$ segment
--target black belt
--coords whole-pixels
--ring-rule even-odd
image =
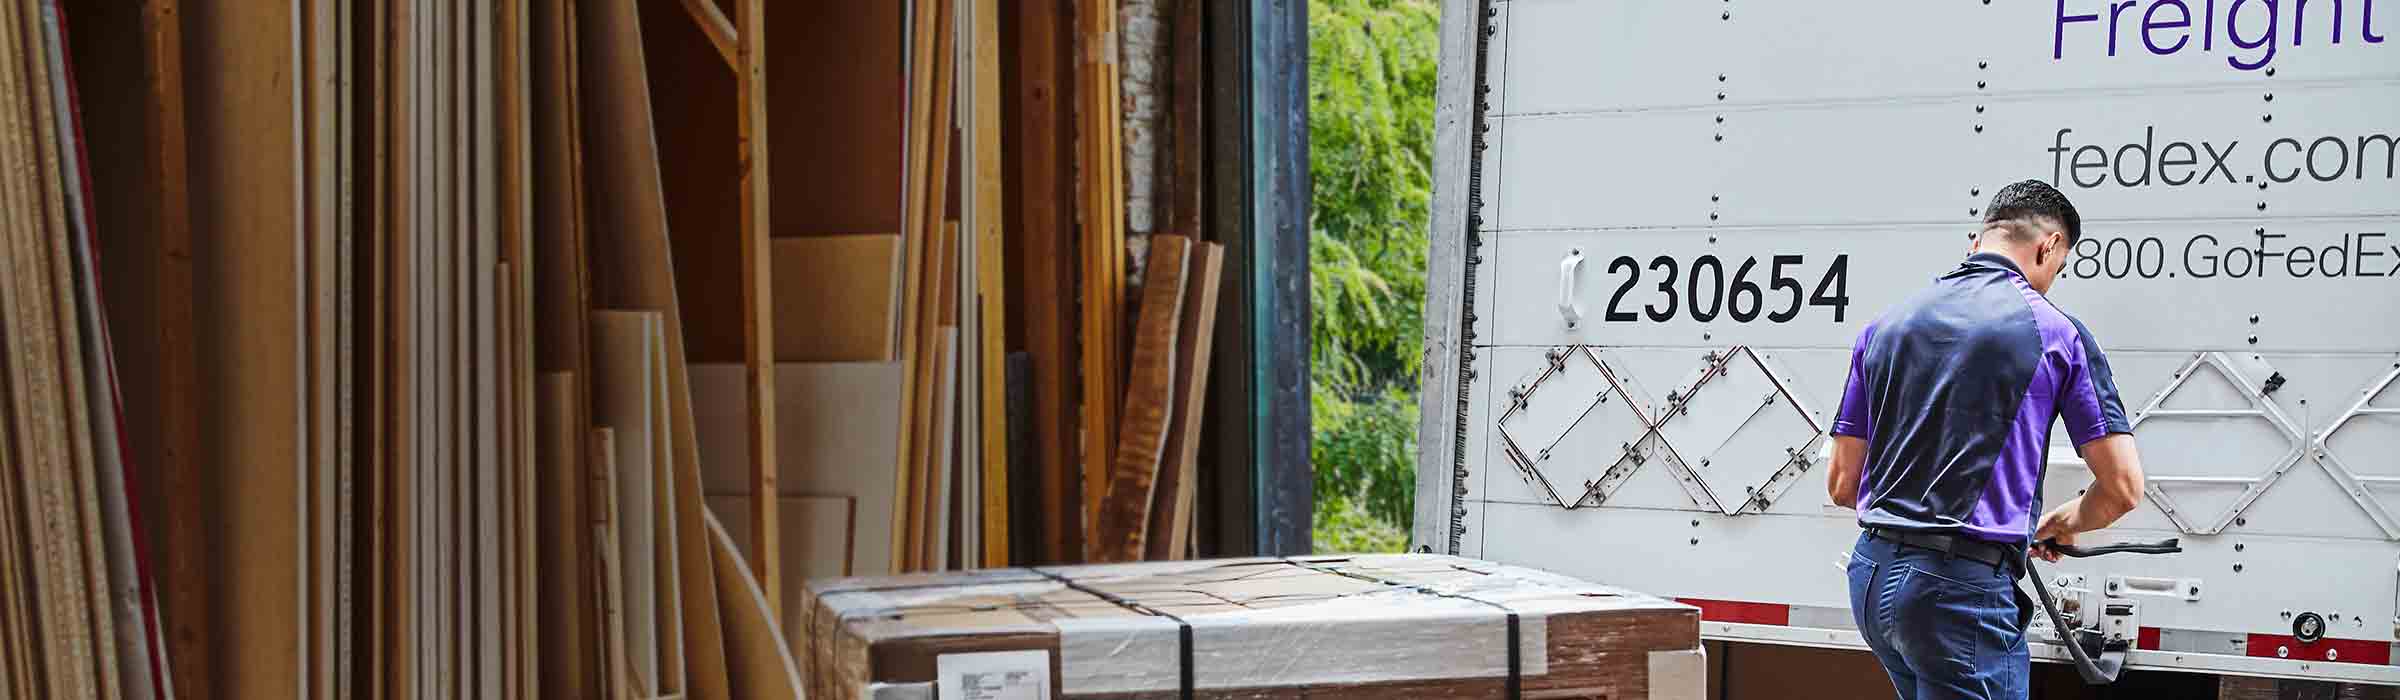
[[[1867,528],[1866,532],[1870,537],[1902,545],[1935,551],[1992,565],[1996,567],[2009,568],[2021,564],[2023,553],[2022,546],[1995,543],[1959,536],[1912,532],[1883,528]]]

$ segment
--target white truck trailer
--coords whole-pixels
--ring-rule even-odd
[[[1802,2],[1759,0],[1445,0],[1415,548],[1554,570],[1681,598],[1701,606],[1709,639],[1859,649],[1838,561],[1857,535],[1854,512],[1829,505],[1821,467],[1852,341],[1863,324],[1961,259],[1993,189],[2024,177],[2056,183],[2082,211],[2085,233],[2053,297],[2108,349],[2151,479],[2143,507],[2089,542],[2182,537],[2183,554],[2079,559],[2044,570],[2079,623],[2125,640],[2128,668],[2400,684],[2393,652],[2400,619],[2400,71],[2400,0],[1958,0]],[[2054,445],[2044,492],[2056,504],[2090,480],[2064,444]],[[2064,659],[2054,631],[2037,623],[2035,657]]]

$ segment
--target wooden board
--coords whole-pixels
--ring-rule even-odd
[[[726,684],[724,633],[716,600],[722,588],[713,565],[707,561],[702,522],[705,510],[699,465],[668,460],[668,454],[678,450],[662,448],[659,452],[662,483],[668,484],[667,498],[662,500],[662,523],[669,524],[667,540],[673,545],[665,561],[672,562],[674,575],[667,582],[674,601],[675,646],[688,684],[681,688],[689,699],[732,697]],[[662,356],[667,339],[655,329],[651,341],[654,351]],[[665,367],[659,366],[653,390],[666,391]]]
[[[198,525],[210,557],[202,584],[208,598],[210,647],[243,652],[214,656],[208,688],[218,697],[288,697],[301,693],[307,621],[299,614],[305,578],[293,568],[305,560],[302,463],[309,451],[302,436],[308,381],[300,372],[305,324],[297,299],[302,288],[301,187],[293,165],[302,160],[295,81],[254,81],[246,76],[295,74],[302,63],[291,35],[299,20],[290,4],[196,0],[179,7],[185,41],[188,155],[194,272],[195,337],[192,344],[198,375],[202,517]]]
[[[597,308],[642,309],[661,313],[666,338],[684,338],[675,282],[673,251],[666,224],[644,62],[639,13],[630,0],[603,0],[579,4],[579,48],[585,93],[583,120],[608,127],[586,131],[587,219],[591,257],[592,303]],[[673,457],[679,468],[699,464],[683,342],[666,342],[667,397]]]
[[[542,480],[536,487],[542,492],[538,521],[546,534],[539,564],[542,594],[538,597],[539,669],[549,691],[573,698],[593,695],[589,681],[596,677],[589,648],[596,635],[591,629],[588,611],[593,604],[586,574],[593,565],[586,550],[577,546],[556,546],[582,539],[577,533],[587,532],[590,518],[584,509],[587,478],[582,463],[583,422],[576,395],[576,378],[572,373],[558,372],[542,376],[540,397]]]
[[[660,437],[654,433],[660,421],[653,415],[663,404],[653,392],[657,360],[651,338],[659,319],[656,312],[596,311],[592,314],[593,424],[613,431],[617,509],[612,520],[619,524],[617,562],[627,656],[633,675],[662,685],[643,687],[643,692],[666,694],[674,682],[663,675],[670,668],[665,609],[670,604],[661,598],[662,571],[674,571],[672,560],[660,561],[660,533],[673,537],[672,525],[658,522],[661,486],[657,482]]]
[[[983,547],[970,558],[980,566],[1006,566],[1009,562],[1010,523],[1005,370],[1007,311],[1005,292],[1006,249],[1004,238],[1006,216],[1003,179],[1006,171],[1002,156],[1000,20],[998,0],[970,0],[973,23],[968,33],[972,91],[969,122],[973,169],[972,205],[975,247],[972,293],[976,300],[974,358],[979,368],[974,386],[979,420],[980,458],[971,464],[981,470],[976,489],[981,499],[978,538]]]
[[[930,430],[929,460],[919,478],[925,486],[918,504],[919,521],[924,528],[917,538],[916,568],[923,570],[947,569],[954,509],[955,470],[960,444],[958,429],[959,377],[958,330],[954,325],[937,329],[934,343],[936,363]]]
[[[898,362],[874,363],[785,363],[778,367],[779,431],[782,435],[779,486],[785,495],[813,494],[850,496],[857,505],[850,570],[856,574],[880,574],[890,571],[896,556],[888,546],[897,486],[896,436],[900,419],[897,391],[903,371]],[[704,487],[711,494],[748,493],[745,471],[747,443],[739,429],[745,399],[740,365],[695,365],[692,372],[696,408],[701,409],[701,449],[705,458]]]
[[[1084,511],[1087,522],[1099,523],[1101,498],[1109,486],[1109,465],[1113,464],[1125,363],[1122,335],[1126,327],[1125,282],[1119,89],[1116,66],[1116,0],[1077,0],[1075,33],[1076,69],[1078,172],[1083,198],[1076,213],[1080,228],[1082,311],[1082,452],[1079,463],[1084,475]]]
[[[720,579],[729,582],[722,602],[723,616],[727,621],[727,647],[731,661],[733,689],[737,697],[767,700],[800,700],[806,696],[801,689],[798,667],[761,589],[716,517],[706,516],[712,555]]]
[[[917,425],[927,381],[921,379],[922,356],[931,352],[923,291],[939,266],[927,227],[928,179],[924,174],[932,157],[932,130],[925,125],[933,120],[933,69],[938,21],[911,21],[907,77],[909,92],[905,125],[906,160],[901,171],[904,177],[903,235],[906,239],[901,307],[900,360],[903,370],[900,385],[900,422],[896,432],[897,480],[891,517],[889,552],[893,553],[891,574],[908,570],[913,550],[911,532],[918,480],[915,476],[920,455]],[[910,6],[913,17],[938,17],[941,0],[915,0]]]
[[[1116,452],[1110,471],[1109,489],[1102,507],[1092,560],[1107,562],[1139,560],[1145,551],[1145,536],[1170,419],[1186,278],[1189,268],[1189,240],[1179,235],[1153,235],[1144,291]]]
[[[1198,458],[1215,330],[1217,303],[1222,283],[1224,246],[1216,243],[1196,243],[1191,246],[1191,263],[1178,338],[1171,420],[1147,526],[1144,560],[1171,560],[1188,558],[1191,545],[1196,497],[1199,486]]]
[[[763,0],[736,0],[740,34],[737,78],[740,84],[741,202],[743,354],[749,373],[753,489],[763,494],[777,491],[776,406],[773,372],[777,361],[772,303],[773,270],[769,246],[771,188],[765,66],[768,46]],[[767,543],[756,566],[771,617],[782,609],[780,548],[772,545],[779,536],[775,498],[756,501],[749,517]]]
[[[623,525],[618,516],[621,511],[617,479],[620,469],[615,460],[619,451],[612,428],[594,428],[587,453],[593,455],[592,470],[594,477],[592,505],[594,540],[602,546],[595,549],[595,590],[601,603],[598,612],[605,649],[601,664],[601,676],[610,690],[608,698],[650,697],[648,680],[636,680],[628,638],[625,591],[626,578],[621,565]]]
[[[1072,21],[1063,2],[1016,3],[1014,30],[1003,39],[1014,39],[1013,78],[1002,119],[1010,125],[1005,154],[1011,167],[1005,183],[1009,241],[1020,249],[1007,260],[1022,292],[1013,301],[1033,364],[1033,453],[1038,464],[1027,470],[1038,477],[1039,521],[1018,524],[1038,527],[1035,561],[1043,563],[1074,561],[1082,558],[1083,490],[1079,467],[1074,377],[1079,370],[1075,355],[1079,328],[1073,297],[1079,248],[1072,234],[1076,202],[1071,170],[1075,162],[1071,128],[1075,87],[1071,46]]]
[[[769,244],[775,270],[772,297],[778,315],[795,320],[775,327],[775,355],[778,362],[835,362],[896,360],[897,301],[902,241],[898,234],[856,234],[779,238]]]

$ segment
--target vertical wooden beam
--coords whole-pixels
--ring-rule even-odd
[[[180,695],[187,700],[212,698],[208,633],[212,620],[204,585],[207,555],[203,524],[196,395],[199,390],[194,352],[158,352],[158,405],[160,446],[156,467],[161,483],[165,572],[160,575],[169,662]],[[160,348],[194,348],[194,296],[183,89],[183,50],[180,0],[148,0],[142,10],[148,109],[156,117],[147,145],[158,161],[153,188],[139,194],[156,202],[156,268],[157,340]]]
[[[1076,560],[1082,552],[1081,486],[1074,442],[1076,317],[1072,305],[1075,245],[1071,237],[1076,200],[1070,172],[1074,156],[1071,128],[1075,88],[1070,18],[1061,2],[1016,2],[1015,61],[1006,119],[1013,120],[1011,178],[1006,184],[1015,205],[1006,212],[1024,252],[1020,259],[1024,303],[1020,303],[1027,348],[1033,364],[1032,416],[1039,511],[1034,562],[1052,564]]]
[[[922,354],[929,352],[918,329],[924,315],[921,290],[930,276],[926,220],[928,179],[923,175],[931,147],[930,129],[924,126],[932,120],[932,72],[935,23],[923,19],[938,15],[939,0],[915,0],[912,7],[911,38],[907,53],[910,68],[906,76],[909,83],[908,113],[904,122],[907,151],[902,171],[904,180],[903,229],[905,252],[900,357],[903,366],[900,417],[895,464],[891,467],[897,471],[889,542],[892,566],[888,574],[905,571],[911,544],[908,534],[914,508],[914,466],[918,458],[917,435],[914,424],[920,402],[916,368]]]
[[[1077,122],[1084,198],[1081,208],[1082,291],[1083,451],[1080,461],[1083,471],[1085,523],[1096,523],[1114,452],[1118,400],[1123,374],[1122,344],[1125,325],[1123,248],[1118,106],[1116,7],[1115,0],[1083,0],[1077,9],[1078,97],[1082,106]]]
[[[1001,89],[998,0],[971,0],[974,20],[971,48],[972,100],[970,124],[974,137],[972,201],[976,231],[976,293],[978,297],[980,341],[977,345],[980,365],[981,470],[981,567],[1008,567],[1010,528],[1005,367],[1006,335],[1004,210],[1006,199],[1002,196],[1004,172],[1000,117]]]
[[[781,579],[778,468],[777,463],[772,300],[772,276],[770,248],[770,190],[766,106],[764,0],[738,0],[739,33],[738,71],[742,176],[742,305],[749,400],[752,510],[750,523],[756,538],[757,571],[771,614],[779,620],[783,608]]]
[[[1145,536],[1173,408],[1178,342],[1191,249],[1188,237],[1161,234],[1152,238],[1147,274],[1130,365],[1124,411],[1119,425],[1116,458],[1109,468],[1109,487],[1095,531],[1094,560],[1105,562],[1139,561],[1146,551]]]

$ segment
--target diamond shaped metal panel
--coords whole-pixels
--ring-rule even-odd
[[[2272,462],[2265,472],[2248,477],[2149,475],[2145,491],[2153,503],[2183,532],[2197,535],[2214,535],[2228,526],[2304,456],[2306,440],[2297,426],[2275,403],[2263,397],[2269,386],[2280,386],[2280,376],[2257,355],[2243,354],[2237,358],[2221,352],[2200,352],[2185,362],[2174,374],[2172,379],[2130,417],[2137,434],[2144,423],[2164,419],[2205,419],[2246,418],[2262,420],[2288,439],[2290,451]],[[2249,404],[2249,408],[2166,408],[2169,399],[2203,372],[2204,368],[2218,372],[2240,390],[2240,395]],[[2169,490],[2179,486],[2244,486],[2243,492],[2219,513],[2193,513],[2182,506]]]
[[[1674,392],[1656,424],[1666,461],[1699,506],[1731,515],[1763,511],[1814,462],[1815,445],[1823,437],[1823,427],[1769,362],[1747,346],[1737,346],[1725,352],[1709,354],[1699,376]]]
[[[1649,408],[1629,394],[1614,372],[1593,348],[1571,345],[1546,352],[1547,366],[1531,380],[1510,390],[1508,407],[1496,424],[1502,451],[1525,479],[1558,505],[1571,509],[1581,506],[1598,481],[1637,465],[1645,458],[1636,447],[1650,428]]]
[[[2378,487],[2388,489],[2400,488],[2400,476],[2387,475],[2361,476],[2350,468],[2331,447],[2331,442],[2336,434],[2363,417],[2391,416],[2400,419],[2400,406],[2376,406],[2374,401],[2400,379],[2400,358],[2392,362],[2393,368],[2363,390],[2356,402],[2331,422],[2325,430],[2316,434],[2311,445],[2310,455],[2385,533],[2388,539],[2400,539],[2400,524],[2370,489]]]

